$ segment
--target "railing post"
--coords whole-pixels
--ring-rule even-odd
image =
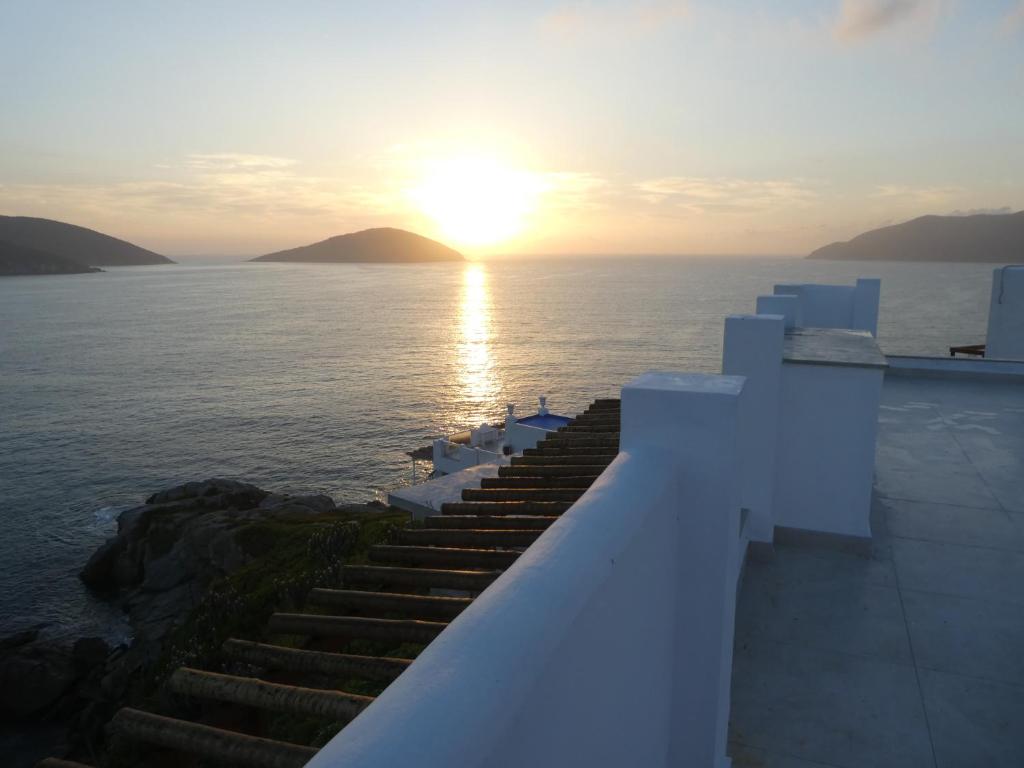
[[[735,612],[736,559],[738,554],[740,500],[738,438],[743,377],[649,372],[622,389],[622,450],[661,459],[656,465],[673,473],[667,512],[676,518],[676,554],[671,583],[677,593],[672,628],[674,639],[668,766],[728,766],[726,754]]]
[[[858,278],[854,292],[851,328],[858,330],[865,330],[870,332],[873,336],[877,337],[877,328],[880,303],[880,278]]]
[[[742,469],[741,495],[743,506],[751,511],[746,533],[751,541],[772,543],[774,528],[772,504],[774,492],[775,458],[779,416],[785,317],[777,314],[728,316],[725,321],[722,370],[723,374],[746,376],[741,408],[741,425],[740,458]],[[790,299],[784,295],[758,298],[758,309],[762,304],[761,299]]]
[[[784,325],[786,330],[802,326],[799,296],[792,294],[759,295],[756,300],[756,314],[761,315],[782,315],[784,319]]]

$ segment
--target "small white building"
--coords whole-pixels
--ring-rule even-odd
[[[532,448],[550,432],[556,431],[571,421],[570,417],[550,413],[546,403],[546,396],[540,396],[538,413],[519,418],[514,416],[515,404],[508,404],[504,428],[486,424],[473,429],[435,440],[432,447],[432,458],[435,475],[447,475],[483,464],[499,464],[507,461],[507,457],[521,452],[527,448]]]

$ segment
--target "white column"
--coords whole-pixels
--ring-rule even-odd
[[[803,326],[800,311],[800,297],[794,294],[759,295],[756,300],[756,314],[761,315],[783,315],[785,329]]]
[[[1010,265],[994,269],[986,343],[986,357],[996,359],[1007,359],[1024,360],[1024,266]]]
[[[726,754],[735,613],[735,563],[739,546],[739,482],[738,431],[744,377],[650,372],[636,379],[622,390],[622,451],[668,456],[668,465],[678,469],[672,506],[677,522],[674,586],[677,592],[675,616],[673,620],[674,650],[668,765],[728,766]]]
[[[880,299],[880,278],[859,278],[856,282],[856,286],[854,290],[852,320],[851,325],[852,329],[869,331],[873,336],[877,337],[877,329]]]
[[[741,495],[743,507],[750,510],[746,532],[750,540],[769,543],[773,540],[774,520],[772,505],[774,491],[776,446],[780,405],[780,390],[785,318],[776,314],[728,316],[725,321],[722,374],[746,376],[742,402],[740,456],[742,471]],[[781,296],[759,297],[758,306],[760,311],[762,298],[773,299],[789,298]]]

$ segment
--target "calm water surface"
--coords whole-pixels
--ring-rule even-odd
[[[770,259],[633,259],[504,262],[466,265],[188,265],[114,269],[95,275],[0,279],[0,634],[46,621],[50,632],[118,631],[110,608],[91,600],[75,575],[93,549],[114,531],[114,514],[167,485],[218,475],[243,479],[271,489],[322,491],[338,500],[365,501],[410,479],[409,451],[436,436],[501,416],[506,401],[518,402],[522,413],[545,392],[554,411],[571,414],[647,369],[714,371],[719,364],[723,316],[753,310],[754,298],[777,282],[808,281],[846,282],[863,274],[883,277],[880,339],[886,352],[945,354],[948,344],[984,341],[991,268],[985,265],[827,263]]]

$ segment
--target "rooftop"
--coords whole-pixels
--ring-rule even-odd
[[[1024,764],[1024,524],[1024,389],[1018,381],[887,376],[882,395],[872,515],[873,541],[854,545],[805,534],[780,535],[772,556],[747,561],[737,611],[730,737],[735,768],[815,768],[1013,766]]]

